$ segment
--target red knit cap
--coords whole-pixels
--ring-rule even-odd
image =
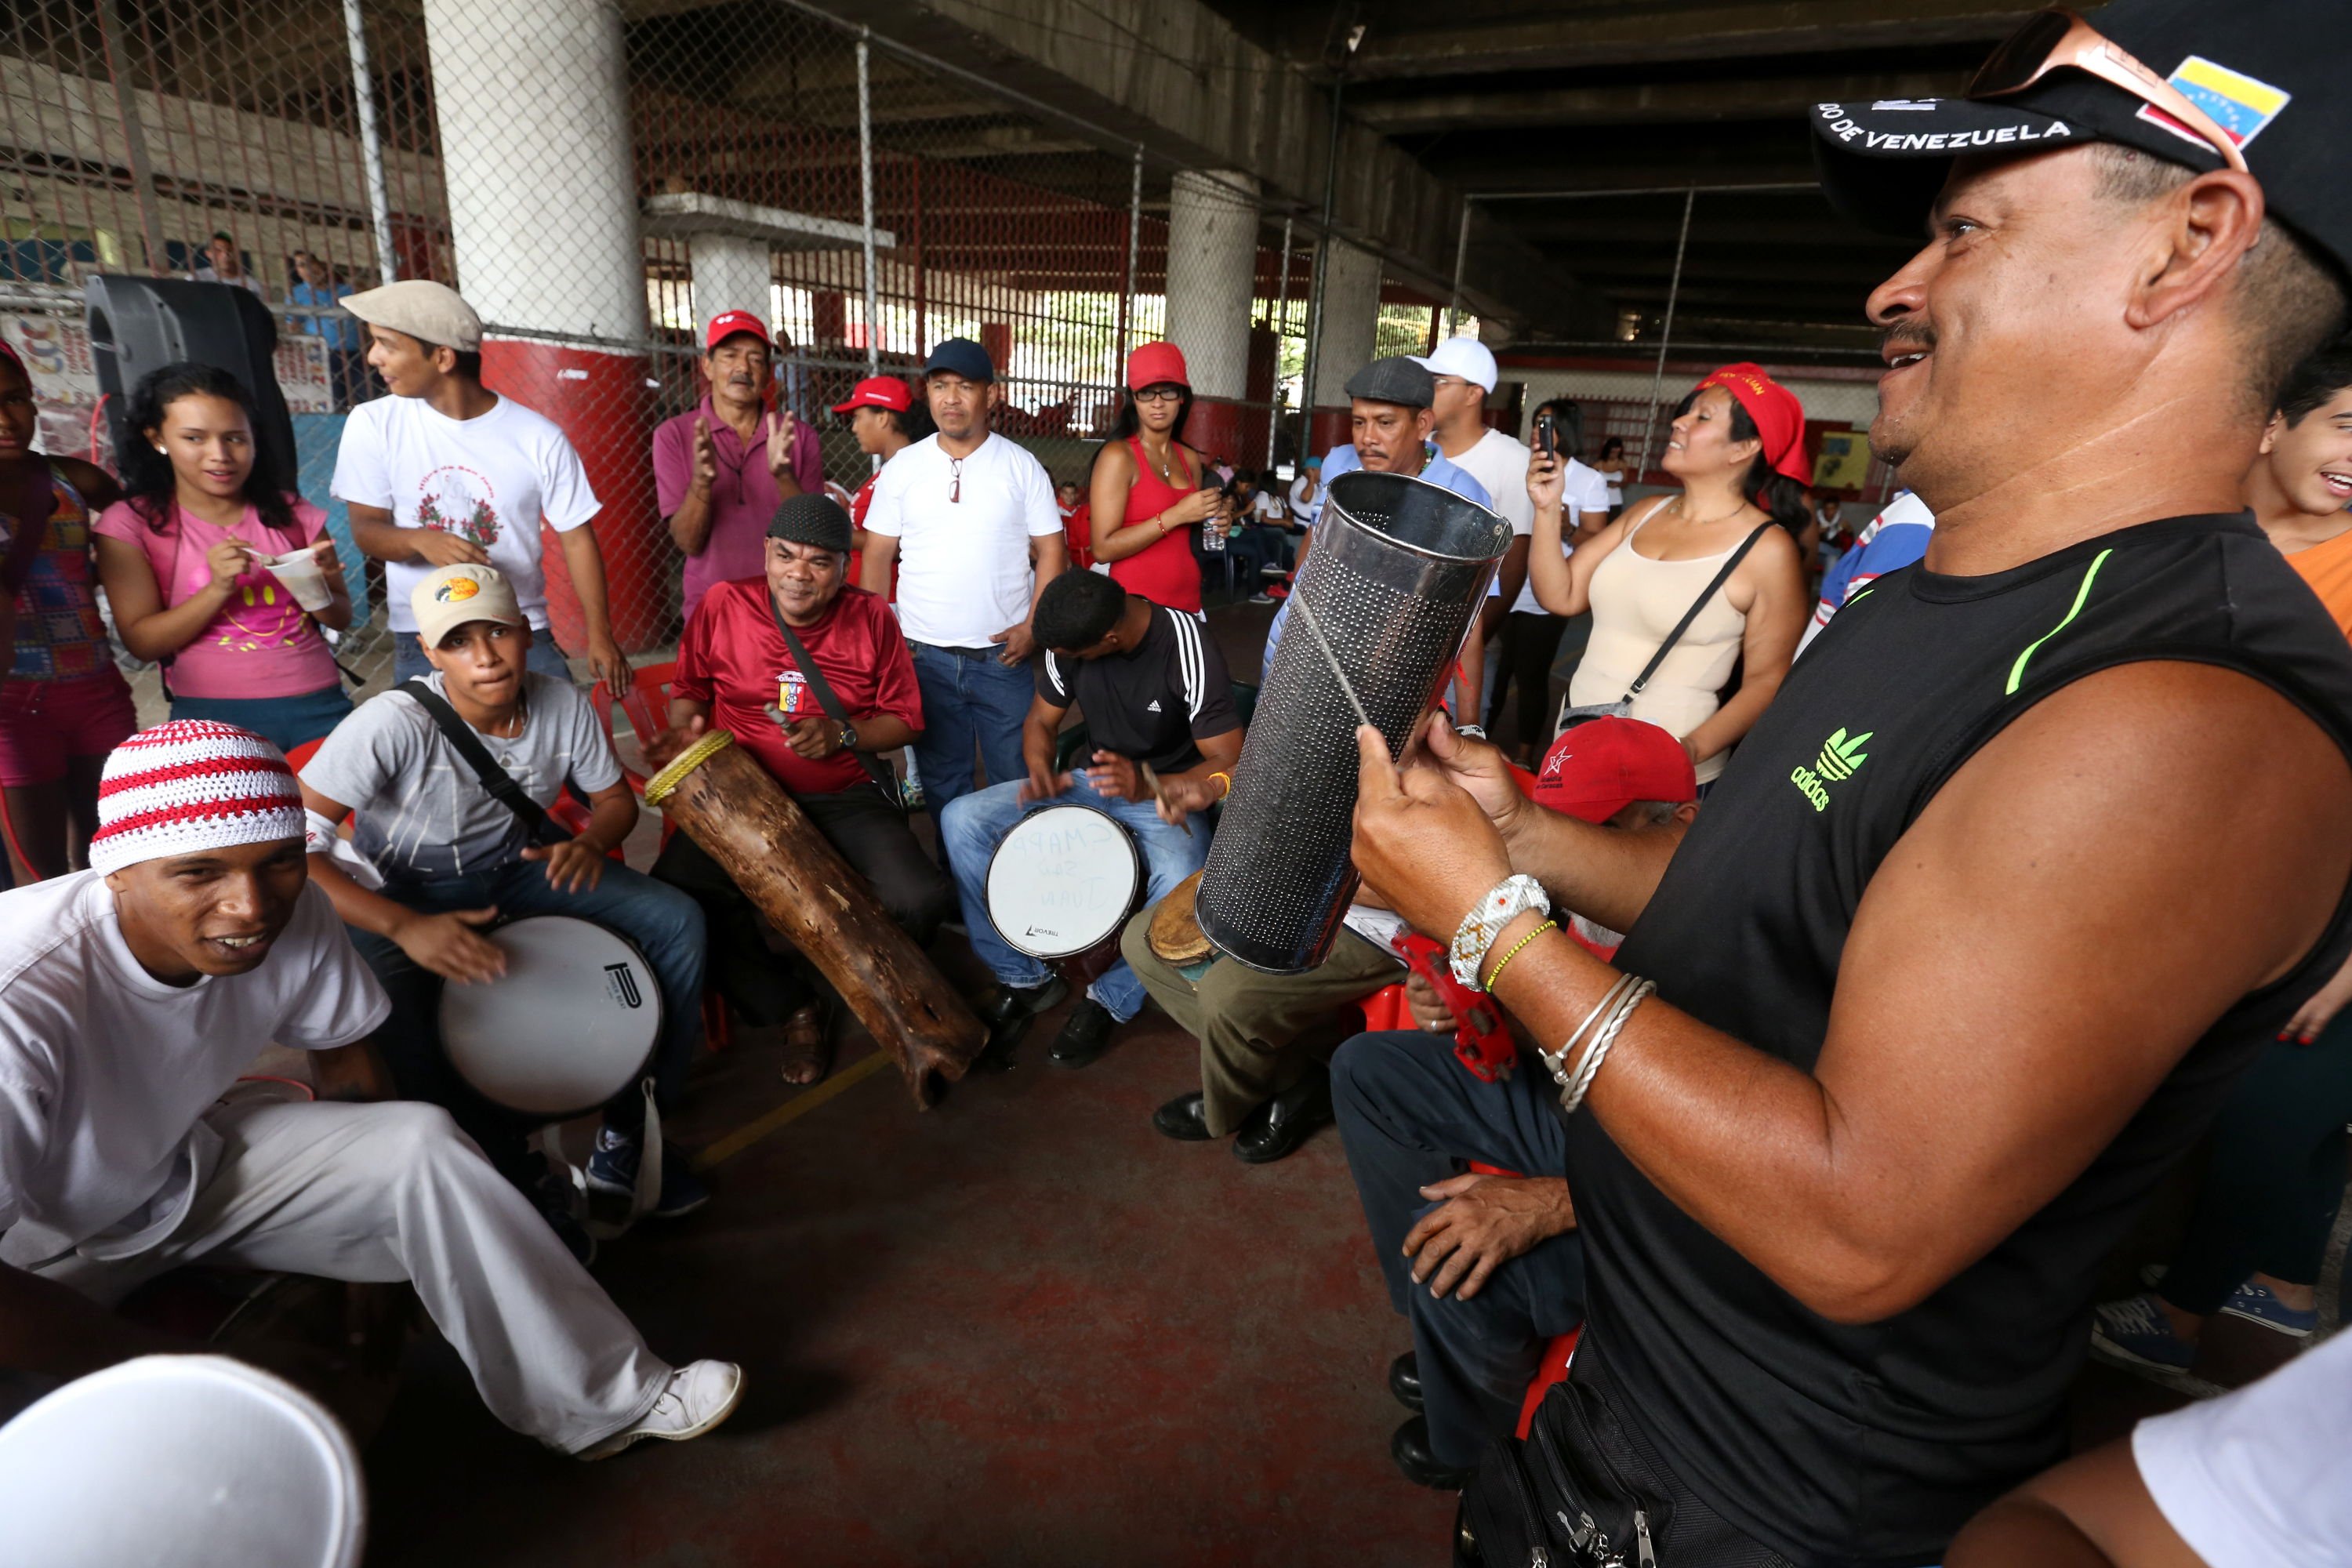
[[[146,860],[265,841],[302,838],[306,821],[299,786],[282,753],[263,737],[238,727],[211,721],[179,719],[135,734],[113,750],[103,767],[99,801],[100,824],[89,845],[89,868],[106,874]]]

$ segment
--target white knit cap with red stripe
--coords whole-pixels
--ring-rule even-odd
[[[100,788],[99,826],[88,847],[89,868],[102,875],[144,860],[304,836],[304,808],[293,772],[278,748],[257,734],[233,725],[204,720],[178,720],[136,733],[115,749],[104,766]]]

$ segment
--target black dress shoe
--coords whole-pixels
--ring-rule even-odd
[[[1065,1068],[1082,1068],[1097,1060],[1108,1048],[1118,1022],[1100,1004],[1090,997],[1082,997],[1073,1009],[1049,1050],[1050,1060]]]
[[[1025,1024],[1031,1019],[1058,1005],[1069,994],[1066,983],[1057,973],[1038,985],[1027,987],[1000,986],[994,995],[975,1009],[979,1016],[993,1030],[1007,1024]]]
[[[1181,1141],[1209,1141],[1213,1136],[1206,1127],[1204,1095],[1198,1090],[1168,1101],[1154,1112],[1151,1124],[1162,1135]]]
[[[1425,1416],[1416,1415],[1399,1427],[1391,1437],[1391,1455],[1408,1479],[1416,1484],[1435,1489],[1460,1490],[1475,1476],[1474,1468],[1457,1468],[1443,1464],[1431,1452],[1429,1432]]]
[[[1236,1135],[1234,1147],[1236,1159],[1252,1164],[1274,1162],[1290,1153],[1317,1128],[1334,1120],[1328,1076],[1319,1072],[1257,1109]]]
[[[989,1028],[988,1040],[973,1060],[972,1067],[986,1071],[1007,1071],[1016,1065],[1016,1049],[1034,1017],[1060,1003],[1068,994],[1068,986],[1060,975],[1055,974],[1040,985],[1030,987],[1004,987],[975,1010]]]
[[[1417,1412],[1424,1408],[1423,1395],[1418,1371],[1416,1352],[1407,1352],[1398,1357],[1391,1363],[1387,1378],[1389,1392],[1406,1408]]]

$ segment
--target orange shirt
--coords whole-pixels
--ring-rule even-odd
[[[2334,538],[2284,558],[2314,590],[2347,637],[2352,639],[2352,529]]]

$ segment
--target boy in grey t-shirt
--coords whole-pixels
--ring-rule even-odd
[[[564,843],[536,845],[515,813],[492,795],[422,703],[398,688],[371,700],[338,726],[301,771],[300,784],[316,837],[356,811],[352,843],[383,880],[372,889],[321,851],[311,854],[311,869],[394,1004],[377,1041],[403,1096],[446,1106],[499,1170],[535,1196],[550,1222],[584,1260],[594,1246],[571,1215],[569,1190],[528,1152],[529,1120],[484,1101],[448,1067],[437,1032],[442,984],[493,983],[504,973],[504,955],[480,933],[499,919],[558,913],[593,921],[625,935],[641,950],[659,980],[665,1020],[653,1064],[657,1102],[667,1106],[681,1088],[698,1040],[706,935],[699,908],[689,896],[605,858],[634,827],[638,810],[601,722],[577,689],[526,668],[532,631],[500,573],[466,563],[437,569],[417,584],[411,600],[433,673],[425,681],[530,798],[546,809],[572,783],[591,802],[588,827]],[[592,1186],[620,1194],[635,1190],[644,1115],[643,1098],[634,1087],[609,1101],[587,1173]],[[709,1199],[680,1150],[665,1147],[656,1215],[683,1215]]]

